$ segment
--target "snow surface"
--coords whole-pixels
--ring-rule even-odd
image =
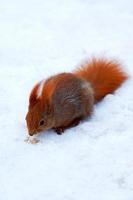
[[[133,1],[129,0],[113,0],[109,1],[103,0],[21,0],[0,0],[0,139],[0,200],[98,200],[133,200],[133,77]],[[27,132],[25,121],[25,115],[27,111],[29,93],[35,83],[53,74],[60,72],[73,70],[80,61],[95,55],[121,59],[125,70],[130,74],[131,78],[113,95],[109,95],[100,103],[96,106],[92,118],[83,122],[78,126],[68,130],[61,136],[57,135],[52,131],[47,132],[38,136],[40,143],[36,144],[28,144],[24,142]]]

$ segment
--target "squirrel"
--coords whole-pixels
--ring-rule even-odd
[[[36,84],[32,90],[29,99],[29,103],[28,112],[26,116],[26,120],[27,124],[28,132],[30,136],[49,129],[54,129],[58,134],[62,134],[66,128],[77,126],[80,121],[92,115],[94,104],[103,99],[106,95],[114,92],[122,83],[128,79],[128,75],[123,71],[121,66],[118,62],[114,60],[100,59],[93,58],[90,62],[86,63],[71,73],[61,73],[57,75],[52,76],[46,80],[43,80]]]

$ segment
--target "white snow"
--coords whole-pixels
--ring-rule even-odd
[[[133,2],[130,0],[112,0],[110,1],[102,0],[25,0],[21,1],[17,0],[0,0],[0,200],[110,200],[133,200],[133,77]],[[102,56],[119,59],[123,64],[125,70],[129,73],[131,78],[113,95],[108,95],[102,102],[95,106],[95,110],[91,119],[87,119],[78,126],[68,130],[61,136],[58,135],[51,131],[42,134],[37,137],[41,141],[36,144],[29,144],[24,142],[27,132],[25,118],[28,106],[28,97],[31,90],[35,83],[54,74],[65,71],[72,71],[79,62],[92,56]]]

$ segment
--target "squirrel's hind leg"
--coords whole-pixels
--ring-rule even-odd
[[[62,135],[63,131],[64,133],[65,128],[63,127],[57,127],[52,129],[59,135]]]
[[[77,118],[72,121],[72,122],[65,126],[53,128],[57,134],[61,135],[65,130],[65,129],[77,126],[80,122],[81,120],[81,118]]]

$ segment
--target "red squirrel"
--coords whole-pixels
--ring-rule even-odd
[[[51,77],[36,84],[32,90],[29,99],[29,105],[28,112],[26,116],[27,126],[29,135],[33,135],[39,132],[44,131],[50,129],[54,129],[58,134],[62,134],[66,128],[72,127],[78,125],[80,121],[86,118],[92,114],[94,105],[97,101],[98,102],[103,99],[106,95],[114,92],[128,77],[126,73],[122,71],[121,65],[116,61],[112,60],[100,59],[93,58],[92,60],[71,73],[62,73]]]

